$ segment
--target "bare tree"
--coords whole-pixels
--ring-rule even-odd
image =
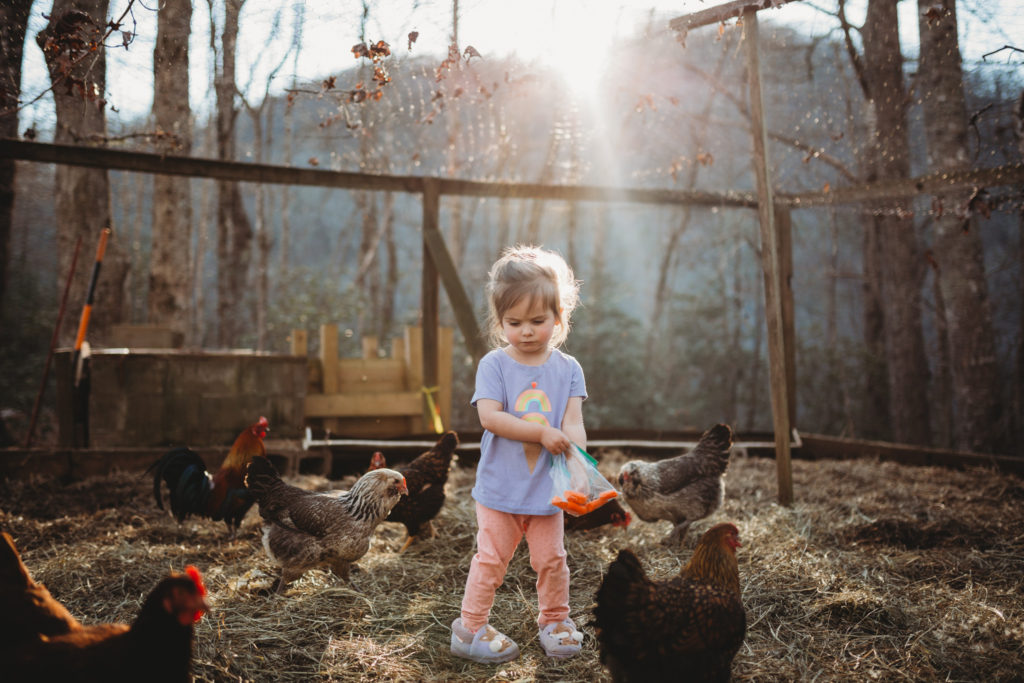
[[[955,438],[959,448],[983,452],[993,452],[1004,447],[1000,393],[993,388],[999,386],[994,332],[979,231],[973,223],[970,191],[941,192],[936,198],[934,253],[946,309],[955,409]],[[929,169],[934,172],[967,168],[971,165],[968,149],[968,124],[954,0],[918,0],[921,63],[918,74],[927,141]]]
[[[265,185],[259,182],[255,188],[255,237],[257,253],[256,282],[257,301],[256,306],[256,325],[257,331],[256,348],[261,351],[266,349],[267,333],[267,319],[269,303],[269,259],[272,241],[267,223],[267,195]],[[271,147],[271,133],[273,129],[273,101],[270,96],[270,89],[279,72],[291,56],[291,50],[298,50],[298,39],[293,39],[288,49],[267,75],[258,104],[253,103],[243,94],[238,95],[249,115],[253,128],[253,162],[264,163],[267,149]],[[280,9],[274,16],[269,34],[274,35],[279,31],[281,18]],[[295,30],[297,36],[301,29],[298,25]]]
[[[881,298],[888,377],[890,420],[894,440],[905,443],[928,444],[930,440],[928,394],[929,372],[922,325],[921,294],[925,273],[924,262],[907,201],[898,200],[883,207],[875,207],[873,218],[880,268]],[[907,123],[907,100],[903,83],[903,61],[900,47],[898,18],[895,4],[888,0],[870,0],[863,29],[864,63],[862,74],[870,122],[868,154],[869,181],[874,182],[907,178],[910,174],[910,151]]]
[[[56,114],[55,143],[82,143],[105,138],[106,128],[105,105],[105,50],[103,44],[107,23],[107,0],[55,0],[47,27],[37,35],[37,42],[43,50],[51,80]],[[66,273],[78,238],[83,237],[84,244],[96,244],[103,228],[112,228],[109,179],[106,170],[58,165],[55,172],[55,209],[57,226],[58,273]],[[123,319],[124,295],[123,286],[127,270],[127,260],[122,242],[116,232],[108,243],[100,277],[96,287],[89,331],[90,338],[101,344],[106,343],[110,327]],[[77,268],[71,289],[71,300],[84,302],[91,274],[91,268]],[[61,337],[61,342],[68,345],[74,341],[75,329],[68,325]]]
[[[217,222],[217,293],[218,345],[226,348],[239,342],[243,314],[246,309],[244,303],[253,231],[250,221],[243,205],[238,182],[222,181],[218,183]],[[224,18],[219,51],[216,44],[213,0],[209,0],[211,21],[211,44],[215,57],[220,53],[215,68],[214,88],[216,93],[217,157],[223,160],[235,160],[235,127],[238,111],[235,105],[236,85],[236,51],[239,26],[239,16],[245,0],[224,0]]]
[[[26,31],[32,0],[13,0],[0,3],[0,137],[18,138],[18,108],[21,91],[21,72]],[[0,159],[0,311],[2,311],[7,275],[14,195],[14,187],[16,166],[13,159]]]
[[[185,335],[189,332],[188,314],[190,298],[189,275],[192,217],[189,178],[156,174],[153,179],[152,249],[149,276],[148,318],[150,323],[161,324]],[[191,154],[191,113],[189,103],[189,57],[188,50],[192,11],[191,0],[164,0],[158,12],[157,36],[154,51],[154,85],[153,114],[157,128],[157,151],[164,153],[172,152],[186,156]]]

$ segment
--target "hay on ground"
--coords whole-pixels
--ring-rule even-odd
[[[983,469],[963,471],[882,463],[874,460],[793,462],[796,504],[787,509],[776,504],[775,461],[737,455],[730,466],[724,508],[692,527],[681,550],[662,546],[670,524],[636,521],[629,527],[572,534],[566,539],[572,578],[571,607],[578,624],[585,624],[604,569],[622,547],[634,548],[652,577],[669,577],[687,560],[699,535],[715,522],[734,521],[741,530],[740,568],[749,632],[733,666],[734,680],[853,680],[976,681],[1019,680],[1024,664],[1024,484],[1019,478]],[[281,596],[266,594],[277,573],[260,545],[258,515],[251,511],[235,541],[228,541],[223,523],[193,519],[180,526],[152,503],[150,481],[140,473],[118,473],[66,485],[52,480],[0,481],[0,525],[13,535],[32,574],[85,623],[132,620],[146,594],[168,570],[194,564],[201,568],[211,593],[213,612],[197,626],[194,671],[199,681],[469,681],[492,680],[584,681],[609,680],[590,637],[580,657],[559,661],[545,659],[537,641],[535,579],[524,544],[512,562],[492,612],[492,623],[520,643],[522,657],[503,666],[483,666],[451,657],[448,626],[457,613],[474,544],[475,522],[470,495],[474,470],[455,467],[449,485],[449,501],[435,523],[438,534],[397,555],[405,535],[404,526],[382,524],[354,576],[356,591],[329,573],[312,571]],[[601,453],[601,469],[611,478],[628,456],[624,452]],[[304,486],[322,488],[341,483],[302,481]]]

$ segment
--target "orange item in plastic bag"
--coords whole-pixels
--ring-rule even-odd
[[[551,501],[551,504],[567,512],[569,512],[578,516],[585,514],[586,510],[586,506],[570,501],[564,500],[556,495]]]
[[[580,516],[593,511],[600,507],[610,500],[618,496],[618,492],[613,489],[604,491],[592,500],[587,500],[585,495],[573,490],[566,490],[564,493],[565,499],[558,496],[551,499],[551,504],[567,512]]]
[[[588,501],[587,496],[584,494],[574,490],[566,490],[564,493],[566,500],[580,505],[586,505]]]

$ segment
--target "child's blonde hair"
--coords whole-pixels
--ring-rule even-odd
[[[490,270],[487,290],[489,302],[488,326],[490,339],[496,347],[507,343],[502,328],[502,319],[509,309],[525,298],[541,301],[560,323],[556,328],[550,342],[551,346],[558,347],[567,340],[571,314],[578,304],[580,282],[575,279],[572,269],[559,254],[536,246],[519,245],[506,248]]]

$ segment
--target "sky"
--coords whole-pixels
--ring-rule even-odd
[[[460,47],[471,46],[485,58],[514,55],[525,62],[540,62],[564,70],[569,80],[582,86],[594,81],[613,54],[609,47],[615,39],[634,34],[641,25],[666,26],[668,19],[722,3],[707,0],[458,0]],[[359,42],[360,2],[307,3],[302,0],[246,0],[242,13],[238,68],[239,85],[253,100],[261,97],[271,70],[280,67],[269,91],[277,95],[291,84],[293,73],[300,83],[313,83],[356,64],[349,48]],[[156,28],[155,3],[134,2],[126,28],[136,35],[130,47],[108,49],[108,121],[112,127],[132,124],[149,113],[152,96],[152,51]],[[394,54],[434,55],[442,60],[452,32],[452,0],[373,0],[365,38],[389,42]],[[1017,47],[1024,47],[1024,22],[1016,8],[1020,0],[975,0],[980,16],[964,10],[967,4],[961,0],[959,14],[964,59],[980,59],[982,54],[1018,40]],[[190,46],[192,111],[207,111],[212,87],[209,53],[209,3],[195,2]],[[33,5],[25,51],[22,101],[32,100],[49,85],[44,63],[33,37],[45,26],[50,2],[39,0]],[[822,34],[836,23],[818,8],[834,6],[829,0],[810,2],[803,0],[760,13],[763,22],[788,24],[809,36]],[[47,95],[21,111],[20,128],[33,125],[41,131],[52,128],[52,99]],[[904,50],[916,42],[917,2],[906,0],[900,3]],[[299,62],[284,58],[300,17],[302,21]],[[863,20],[864,1],[850,0],[848,14],[855,24]],[[130,0],[110,0],[110,15],[120,17]],[[988,59],[1014,58],[1021,64],[1020,53],[1006,51]],[[418,39],[409,50],[408,34],[416,30]]]

